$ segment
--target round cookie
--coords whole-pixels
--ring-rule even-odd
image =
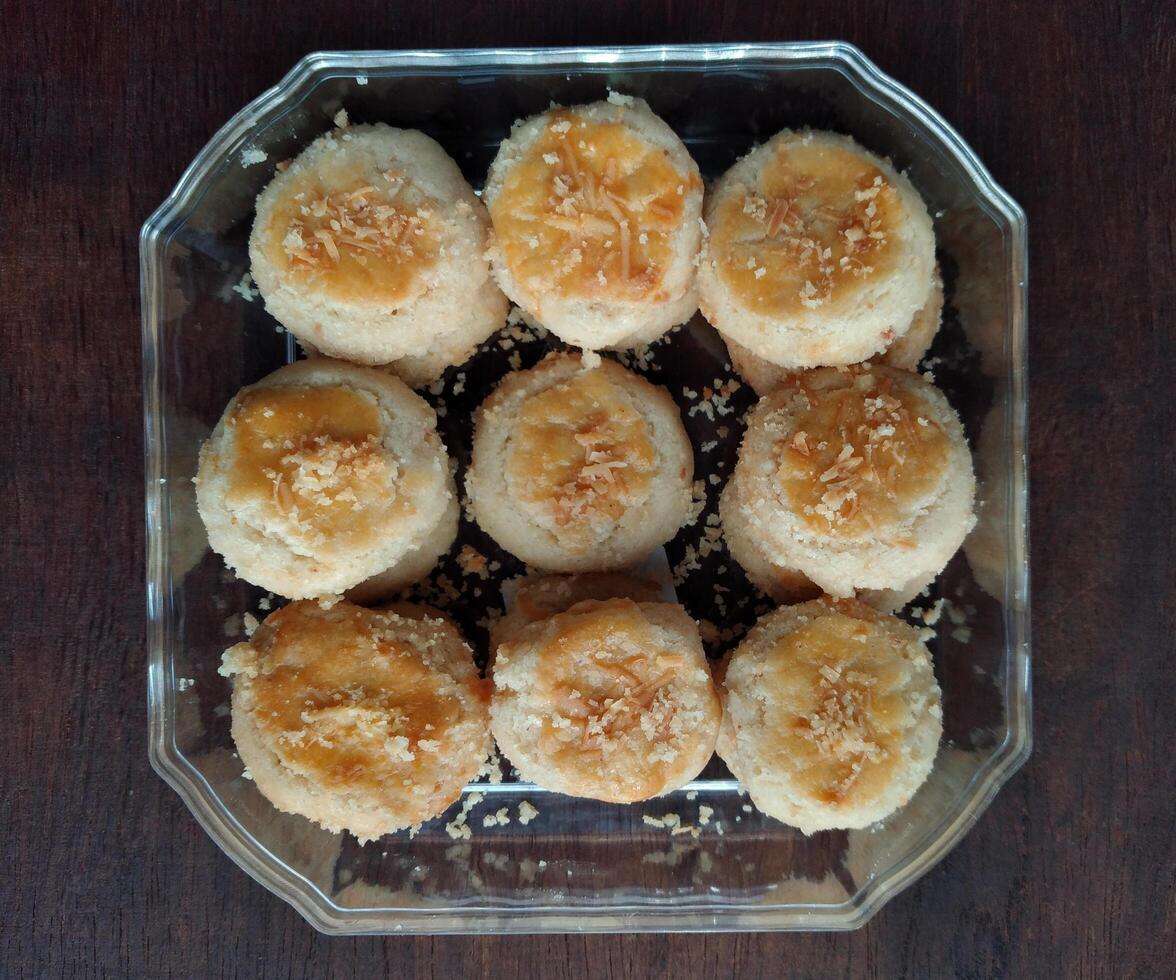
[[[716,749],[761,811],[808,834],[823,830],[868,827],[907,803],[931,772],[943,728],[940,694],[929,655],[916,630],[897,619],[856,602],[820,600],[780,608],[762,618],[728,658],[720,688],[723,718]]]
[[[612,93],[607,101],[569,108],[557,107],[515,124],[491,165],[483,195],[493,223],[492,267],[500,287],[520,307],[567,343],[588,349],[627,348],[650,342],[691,317],[697,308],[695,277],[700,244],[703,185],[696,165],[678,136],[641,100]]]
[[[504,548],[532,566],[548,571],[569,572],[615,569],[637,562],[676,533],[690,515],[694,455],[676,405],[667,393],[608,359],[588,368],[577,354],[552,354],[532,369],[509,374],[478,411],[466,487],[475,521]]]
[[[958,418],[940,391],[914,373],[869,364],[843,369],[825,368],[794,375],[757,404],[750,417],[735,470],[720,500],[721,522],[732,554],[762,590],[793,602],[800,575],[833,596],[859,595],[880,606],[894,608],[915,595],[941,571],[974,525],[973,504],[975,485],[970,454]]]
[[[726,337],[770,363],[792,370],[862,362],[884,351],[909,330],[916,314],[933,297],[934,235],[927,209],[910,182],[887,162],[843,136],[825,132],[784,131],[746,155],[716,182],[708,197],[705,213],[708,236],[698,278],[700,308],[710,323]]]
[[[912,371],[917,370],[919,363],[930,347],[940,327],[944,297],[942,279],[936,266],[928,300],[916,313],[907,331],[898,336],[883,353],[872,358],[872,362]],[[743,380],[759,395],[766,395],[794,371],[768,362],[728,337],[724,338],[731,364]]]
[[[286,365],[235,395],[201,450],[197,478],[197,504],[212,546],[243,579],[291,599],[337,595],[374,575],[392,571],[410,556],[429,549],[456,496],[445,450],[438,435],[434,411],[398,379],[382,371],[324,359]]]
[[[233,677],[232,732],[239,753],[260,792],[281,811],[300,814],[334,832],[348,831],[364,842],[441,815],[475,776],[492,748],[488,724],[488,683],[478,676],[471,650],[451,623],[418,609],[368,610],[343,601],[327,609],[314,602],[294,602],[269,615],[250,640],[226,650],[220,673]]]
[[[549,618],[526,625],[498,648],[492,674],[491,724],[500,749],[525,779],[559,793],[613,802],[633,802],[668,793],[694,779],[711,758],[722,714],[696,625],[680,606],[664,603],[637,603],[626,598],[603,601],[587,600]]]
[[[423,133],[377,124],[332,131],[317,139],[259,194],[249,248],[252,274],[269,311],[311,351],[364,364],[390,366],[413,385],[437,378],[447,365],[460,363],[504,322],[508,304],[493,282],[485,255],[489,224],[485,209],[445,150]]]

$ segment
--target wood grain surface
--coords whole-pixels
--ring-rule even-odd
[[[545,977],[1170,977],[1176,945],[1174,546],[1173,326],[1176,322],[1176,6],[1169,2],[1047,4],[888,2],[738,4],[732,0],[559,3],[533,1],[286,3],[5,3],[0,21],[0,414],[0,498],[3,502],[0,813],[0,975],[7,977]],[[949,857],[855,934],[327,939],[227,860],[148,765],[146,749],[140,369],[136,231],[201,146],[230,115],[312,49],[807,39],[846,38],[940,109],[1029,213],[1031,232],[1032,513],[1036,750],[1028,764]]]

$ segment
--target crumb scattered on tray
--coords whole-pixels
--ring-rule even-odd
[[[483,818],[483,827],[505,826],[510,824],[511,821],[507,807],[502,807],[492,814],[486,814]]]
[[[453,839],[469,840],[472,836],[472,830],[467,821],[468,813],[484,799],[483,794],[475,792],[467,795],[463,801],[460,810],[450,822],[445,825],[446,832]]]
[[[251,302],[261,295],[259,289],[255,286],[250,272],[246,271],[238,282],[232,287],[232,291],[238,294],[247,302]]]

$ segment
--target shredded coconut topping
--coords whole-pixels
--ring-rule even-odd
[[[345,252],[351,254],[362,264],[368,255],[404,261],[420,257],[421,238],[426,232],[426,222],[432,213],[426,208],[401,209],[390,203],[403,183],[403,175],[390,171],[382,176],[389,186],[384,191],[371,184],[350,191],[325,194],[309,201],[303,200],[282,241],[282,246],[294,267],[310,271],[338,266]]]

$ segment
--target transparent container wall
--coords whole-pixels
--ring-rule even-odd
[[[1020,262],[1014,228],[952,152],[921,126],[896,113],[837,58],[812,58],[810,63],[759,61],[701,64],[403,67],[305,73],[219,160],[192,200],[164,218],[144,257],[148,374],[149,482],[159,486],[152,531],[152,712],[155,761],[235,860],[291,899],[322,928],[358,931],[495,929],[821,927],[855,925],[892,891],[930,865],[976,817],[1009,769],[1009,755],[1027,751],[1027,669],[1023,644],[1025,590],[1020,465],[1022,406],[1012,402],[1020,349],[1010,341]],[[557,103],[601,99],[608,88],[645,98],[683,138],[709,180],[755,144],[784,127],[812,126],[846,132],[906,170],[934,215],[947,294],[945,325],[931,353],[930,369],[964,419],[981,481],[981,523],[935,588],[952,603],[965,622],[943,615],[931,645],[944,697],[945,735],[933,774],[911,804],[874,829],[805,836],[753,811],[716,760],[692,790],[628,808],[578,800],[506,783],[481,788],[486,797],[468,815],[473,837],[455,841],[440,821],[365,845],[275,810],[243,775],[229,731],[229,682],[216,672],[224,648],[241,637],[245,614],[259,614],[260,591],[235,579],[209,550],[191,487],[199,446],[234,393],[294,356],[293,346],[262,307],[233,290],[248,267],[247,244],[254,199],[280,161],[294,155],[346,108],[353,122],[381,121],[427,131],[451,153],[477,188],[511,122]],[[496,361],[472,365],[467,401],[451,405],[442,431],[453,453],[465,460],[469,412],[506,366]],[[724,357],[712,331],[698,318],[669,345],[680,370],[707,375]],[[463,595],[464,621],[475,643],[485,644],[475,613],[499,599],[491,582],[483,596]],[[647,825],[642,817],[674,813],[698,835]],[[741,429],[733,420],[719,453],[729,475]],[[486,829],[481,818],[506,806],[512,822]],[[541,812],[525,827],[516,818],[524,798]],[[708,597],[696,589],[686,602],[696,616]],[[698,819],[702,805],[714,812],[705,826]],[[673,562],[684,544],[678,540],[667,549]],[[698,458],[700,476],[716,463]]]

